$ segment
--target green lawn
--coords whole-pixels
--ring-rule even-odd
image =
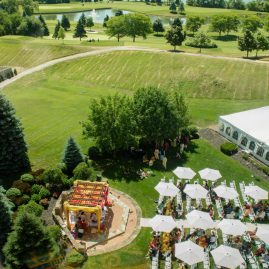
[[[117,1],[113,2],[106,3],[108,2],[99,3],[85,2],[83,6],[80,2],[73,2],[69,4],[39,4],[39,13],[54,13],[71,12],[87,10],[105,8],[110,8],[117,9],[126,10],[134,12],[138,12],[150,15],[167,16],[171,17],[176,16],[169,12],[169,7],[165,5],[160,6],[154,5],[147,5],[142,2],[129,2]],[[251,14],[255,14],[255,12],[244,10],[219,9],[215,8],[210,8],[192,7],[186,5],[185,8],[186,14],[190,15],[211,16],[217,14],[236,14],[240,15]]]
[[[166,88],[174,88],[180,91],[186,96],[190,109],[190,113],[195,124],[201,127],[216,124],[219,115],[268,104],[269,93],[268,76],[269,66],[265,64],[260,64],[195,57],[171,53],[127,52],[115,52],[59,64],[45,70],[26,77],[5,88],[4,92],[14,105],[23,123],[32,161],[36,167],[45,166],[59,162],[65,142],[70,135],[74,136],[82,146],[85,153],[90,142],[82,139],[80,122],[86,120],[88,112],[88,107],[91,99],[99,96],[117,92],[132,94],[133,90],[145,86],[154,85]]]

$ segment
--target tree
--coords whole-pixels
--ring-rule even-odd
[[[83,24],[82,20],[79,20],[76,26],[75,31],[73,36],[74,38],[79,37],[81,41],[81,38],[86,37],[87,37],[86,32],[84,28],[84,24]]]
[[[195,36],[193,41],[196,45],[196,47],[199,47],[200,51],[201,54],[201,49],[211,43],[211,41],[209,37],[203,32],[198,32]]]
[[[49,36],[49,30],[44,19],[42,15],[41,16],[40,14],[39,19],[42,25],[43,29],[43,35],[45,36]]]
[[[256,41],[256,59],[258,55],[258,53],[260,50],[264,51],[269,49],[269,44],[268,40],[262,33],[258,32],[255,37]]]
[[[82,155],[79,147],[75,141],[72,137],[70,137],[67,142],[66,146],[65,147],[64,156],[62,160],[63,163],[65,163],[67,170],[68,174],[71,174],[75,168],[79,163],[83,162],[83,155]]]
[[[176,10],[177,8],[175,3],[173,2],[172,2],[169,8],[171,14],[172,13],[177,13]]]
[[[69,28],[70,30],[70,22],[67,16],[65,15],[63,15],[61,21],[61,25],[64,29],[66,32]]]
[[[5,195],[4,193],[4,189],[1,188],[0,191],[0,225],[1,229],[0,238],[0,260],[1,262],[2,250],[2,249],[6,242],[7,238],[8,235],[11,230],[12,224],[12,204],[9,200]]]
[[[83,12],[79,19],[79,22],[80,20],[82,24],[85,28],[86,24],[86,21],[87,23],[86,17],[84,13]]]
[[[63,27],[61,26],[58,32],[58,39],[62,39],[62,40],[64,44],[65,32],[65,31]]]
[[[185,10],[184,4],[181,0],[180,2],[179,7],[179,12],[180,14],[184,14]]]
[[[149,17],[141,14],[127,14],[125,15],[124,16],[124,20],[126,35],[132,37],[134,43],[137,36],[141,36],[145,39],[146,38],[148,34],[152,32],[152,25]]]
[[[123,11],[122,10],[118,10],[115,12],[115,16],[119,16],[123,15]]]
[[[135,115],[136,124],[137,128],[137,135],[144,141],[148,143],[161,143],[165,139],[173,139],[177,137],[179,133],[179,129],[186,126],[184,125],[188,122],[187,117],[187,110],[183,98],[176,94],[166,92],[165,90],[153,87],[151,87],[138,89],[135,93],[133,99],[133,115]]]
[[[167,43],[171,44],[174,48],[174,52],[176,50],[176,46],[181,46],[183,41],[185,40],[186,34],[183,30],[182,27],[176,26],[175,27],[171,27],[168,31],[165,36],[167,40]]]
[[[88,17],[86,21],[86,26],[90,28],[91,31],[91,27],[95,26],[94,25],[93,18],[92,17]]]
[[[42,251],[42,253],[49,253],[52,249],[53,243],[54,243],[49,233],[42,224],[41,219],[32,214],[23,211],[22,213],[18,215],[16,219],[14,224],[13,231],[9,234],[7,242],[3,249],[6,264],[11,268],[25,268],[25,260],[34,252],[38,250]]]
[[[171,26],[173,27],[177,26],[181,28],[182,30],[183,28],[183,27],[182,23],[181,18],[175,18],[172,23]]]
[[[269,32],[269,17],[266,17],[264,21],[264,27],[265,31]]]
[[[153,24],[153,31],[157,33],[157,36],[159,32],[163,33],[165,30],[161,20],[160,19],[156,19]]]
[[[0,151],[0,176],[8,175],[12,175],[18,173],[22,173],[30,171],[30,164],[27,153],[27,147],[24,138],[23,130],[22,126],[20,122],[15,115],[15,111],[10,102],[7,101],[3,95],[0,95]]]
[[[256,42],[255,38],[253,34],[250,30],[246,30],[244,33],[243,37],[240,37],[238,40],[238,44],[239,50],[248,52],[247,53],[247,59],[251,51],[256,49]]]
[[[0,9],[2,9],[8,13],[9,14],[17,13],[19,10],[19,4],[18,0],[2,0],[0,3]]]
[[[135,144],[135,127],[133,117],[132,109],[131,104],[132,106],[131,100],[127,97],[116,94],[112,96],[102,97],[98,100],[93,100],[90,106],[90,113],[88,117],[88,121],[83,124],[83,133],[85,137],[90,138],[94,138],[98,147],[104,152],[111,152],[115,153],[119,150],[127,149]]]
[[[240,26],[240,21],[238,17],[236,16],[230,15],[232,16],[227,15],[229,16],[225,16],[225,28],[226,28],[225,30],[227,34],[227,35],[232,31],[233,31],[237,32],[238,30],[239,24]]]
[[[36,1],[30,0],[24,0],[21,2],[22,6],[23,12],[26,16],[30,16],[33,15],[34,11],[34,10],[38,8],[38,3]]]
[[[221,33],[226,31],[226,20],[224,15],[216,15],[212,17],[211,20],[210,28],[212,32],[218,32],[220,37],[221,35]]]
[[[108,15],[106,15],[103,22],[103,27],[107,27],[107,23],[109,19],[110,19]]]
[[[204,23],[204,19],[199,16],[191,16],[187,18],[186,27],[187,30],[192,32],[193,34],[199,30]]]
[[[23,18],[21,23],[17,29],[17,33],[21,35],[37,37],[42,37],[44,34],[44,29],[39,19],[37,19],[34,17],[27,16]]]
[[[51,36],[55,39],[58,38],[58,33],[61,26],[60,22],[58,19],[56,26],[55,25],[53,36]]]
[[[248,30],[254,33],[257,32],[258,28],[262,28],[263,27],[263,23],[261,19],[257,16],[250,16],[246,17],[243,21],[243,29],[244,31]]]
[[[124,16],[116,16],[109,19],[109,21],[107,23],[107,28],[105,31],[105,33],[111,37],[116,37],[119,43],[119,39],[125,36],[126,35],[125,24]]]

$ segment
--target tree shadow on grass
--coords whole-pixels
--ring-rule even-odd
[[[100,158],[94,161],[94,168],[99,171],[102,171],[102,176],[112,180],[116,180],[128,182],[133,181],[141,181],[138,171],[141,169],[146,170],[152,170],[153,174],[150,175],[154,177],[154,172],[167,172],[172,171],[179,166],[183,166],[188,160],[188,154],[196,154],[198,146],[195,142],[191,141],[188,146],[184,153],[179,158],[175,158],[179,149],[170,147],[166,154],[167,158],[167,168],[165,169],[162,164],[162,161],[159,160],[155,161],[153,167],[150,167],[142,162],[142,154],[139,156],[134,156],[127,152],[118,155],[114,158],[110,156]],[[153,156],[154,148],[148,154],[148,156]]]
[[[177,50],[170,49],[172,50],[167,50],[168,52],[175,53],[183,53],[186,51],[182,50],[179,50],[175,49]]]
[[[226,42],[232,41],[236,41],[238,38],[238,36],[234,35],[225,35],[221,36],[216,36],[212,37],[212,39]]]

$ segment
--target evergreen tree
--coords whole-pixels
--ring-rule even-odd
[[[79,20],[76,26],[75,31],[73,36],[74,38],[79,37],[80,39],[87,36],[86,33],[85,28],[84,30],[84,25],[82,21],[83,20]]]
[[[2,253],[2,249],[4,245],[6,242],[8,234],[11,230],[12,224],[12,214],[11,207],[12,209],[12,204],[2,191],[0,189],[0,225],[1,229],[0,238],[0,262],[1,260]]]
[[[44,19],[42,15],[41,16],[40,14],[39,19],[42,25],[43,29],[43,35],[45,36],[49,36],[49,30]]]
[[[82,24],[85,28],[86,24],[86,21],[87,23],[86,17],[84,13],[82,13],[81,18],[80,16],[79,21],[81,21]]]
[[[52,250],[53,241],[49,233],[42,224],[41,219],[30,213],[23,211],[17,217],[13,229],[13,231],[9,234],[7,242],[3,249],[6,264],[11,268],[25,268],[25,260],[29,258],[35,250],[39,250],[43,253],[48,253]]]
[[[238,40],[238,44],[239,50],[248,52],[247,53],[247,59],[251,51],[256,49],[256,42],[255,38],[253,34],[250,30],[246,30],[243,37],[239,38]]]
[[[157,36],[160,31],[161,33],[165,31],[164,27],[161,20],[160,19],[156,19],[153,24],[153,31],[157,33]]]
[[[103,27],[107,27],[107,23],[109,19],[109,17],[110,16],[106,15],[103,22]]]
[[[90,28],[91,31],[91,27],[95,26],[94,25],[93,18],[92,17],[88,17],[86,21],[86,26]]]
[[[183,30],[182,27],[176,26],[172,26],[170,29],[166,34],[167,43],[171,44],[174,48],[174,52],[176,50],[176,46],[179,46],[183,44],[181,43],[185,40],[186,34]]]
[[[65,31],[63,27],[61,26],[58,32],[58,39],[62,39],[62,40],[64,44],[65,32]]]
[[[61,21],[61,25],[64,29],[66,32],[69,28],[70,30],[70,22],[66,15],[63,15]]]
[[[181,0],[180,2],[179,9],[179,13],[182,14],[184,14],[185,10],[185,7],[183,2]]]
[[[54,33],[52,37],[55,39],[58,38],[58,33],[61,26],[60,21],[58,20],[54,30]]]
[[[172,13],[176,13],[176,8],[177,8],[175,3],[173,2],[172,2],[169,8],[171,14]]]
[[[0,94],[0,176],[11,175],[17,173],[22,173],[30,171],[30,164],[27,153],[27,147],[24,138],[22,125],[15,115],[15,111],[10,102],[6,100],[4,96]]]
[[[265,36],[260,32],[259,31],[255,37],[256,41],[256,59],[258,55],[259,50],[264,51],[269,49],[269,42],[266,36]]]
[[[76,166],[80,163],[83,162],[83,157],[80,151],[79,147],[75,141],[71,136],[68,140],[68,141],[65,148],[63,160],[62,160],[66,165],[67,170],[68,174],[71,174]]]

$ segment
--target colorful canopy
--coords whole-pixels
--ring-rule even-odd
[[[233,188],[221,185],[213,189],[216,192],[217,196],[222,198],[231,200],[234,199],[240,195],[233,189]]]
[[[153,230],[157,232],[163,232],[170,233],[176,226],[177,225],[175,221],[171,216],[157,215],[149,221],[149,223]]]
[[[175,257],[181,260],[189,265],[197,264],[198,263],[204,261],[205,257],[204,253],[204,249],[196,244],[189,240],[190,241],[186,241],[175,244]]]
[[[201,170],[198,172],[201,178],[205,180],[214,181],[215,181],[222,177],[222,176],[219,171],[220,170],[217,170],[209,168],[204,168],[206,169]]]
[[[211,251],[214,261],[217,266],[220,266],[232,269],[234,269],[241,265],[242,264],[246,263],[245,262],[240,253],[239,250],[228,246],[222,245],[217,248]]]
[[[187,184],[184,190],[185,193],[193,199],[199,199],[206,198],[208,191],[203,187],[199,184]]]
[[[178,167],[172,172],[180,179],[191,179],[196,175],[196,171],[195,173],[191,168],[182,167]]]

